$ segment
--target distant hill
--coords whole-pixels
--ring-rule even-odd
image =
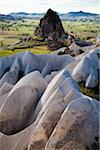
[[[78,12],[71,12],[64,14],[62,14],[58,13],[60,17],[62,20],[77,21],[99,21],[100,15],[100,14],[91,13],[80,11]],[[17,19],[28,18],[32,18],[39,19],[43,17],[45,13],[29,13],[23,12],[20,12],[16,13],[11,13],[7,15],[0,14],[0,20],[5,19],[10,19],[8,20],[12,19],[10,20]]]
[[[4,19],[9,20],[14,20],[14,17],[10,15],[8,15],[0,14],[0,20],[6,20]]]
[[[87,17],[90,16],[88,17],[93,16],[97,16],[97,14],[91,13],[80,11],[78,12],[69,12],[67,15],[67,17]]]
[[[20,18],[35,18],[39,19],[43,17],[44,15],[44,13],[27,13],[23,12],[19,12],[17,13],[10,13],[9,15],[13,16],[15,19]]]
[[[100,21],[99,20],[100,15],[99,14],[91,13],[80,11],[78,12],[70,12],[66,14],[60,14],[61,19],[66,20],[71,20],[78,21],[76,20],[83,21],[88,21],[86,20],[94,21],[98,21],[96,20]]]

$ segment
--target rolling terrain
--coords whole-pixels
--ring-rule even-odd
[[[10,20],[0,21],[0,52],[0,56],[3,56],[16,53],[19,52],[28,50],[33,52],[34,53],[50,53],[50,50],[47,49],[46,45],[38,46],[39,47],[35,46],[34,48],[16,49],[14,50],[16,51],[12,51],[12,48],[10,47],[11,49],[8,48],[8,45],[12,45],[17,42],[22,38],[24,38],[28,36],[31,36],[37,39],[38,38],[34,36],[35,27],[36,29],[37,25],[38,27],[39,21],[38,19],[25,19],[21,20]],[[96,37],[99,31],[100,25],[94,22],[78,22],[62,21],[63,26],[65,30],[65,32],[69,33],[69,34],[73,35],[78,38],[85,40],[91,41],[95,43],[96,39]],[[36,44],[36,41],[35,42]]]

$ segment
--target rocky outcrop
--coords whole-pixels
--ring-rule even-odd
[[[23,53],[18,53],[18,54],[7,57],[1,58],[0,61],[0,75],[2,78],[1,77],[0,83],[1,81],[3,85],[3,81],[5,81],[5,82],[9,79],[10,82],[10,79],[9,78],[11,78],[12,74],[11,75],[5,77],[5,72],[7,72],[8,73],[11,69],[12,63],[13,65],[13,70],[17,70],[16,65],[20,65],[19,71],[18,78],[21,76],[23,76],[33,71],[38,70],[42,73],[43,77],[44,76],[51,73],[53,71],[58,71],[68,64],[75,61],[76,60],[72,57],[68,55],[63,56],[59,56],[54,54],[50,55],[49,54],[37,55],[36,53],[36,55],[31,52],[21,52]],[[6,80],[1,79],[3,78]],[[6,63],[7,62],[9,63]],[[15,76],[14,77],[15,79]]]
[[[56,49],[53,53],[60,55],[67,54],[71,54],[69,55],[74,56],[84,53],[85,51],[93,49],[97,47],[98,46],[94,44],[83,40],[77,39],[74,37],[70,35],[68,35],[68,38],[63,39],[59,38],[61,39],[58,39],[60,45],[60,42],[62,46],[61,47],[61,48]],[[53,42],[51,41],[48,42],[50,46],[51,51],[52,50],[54,50],[54,47],[51,46],[53,46],[56,44],[59,44],[55,42],[55,44]],[[55,35],[54,37],[56,37]],[[58,46],[59,48],[59,45]]]
[[[96,38],[96,45],[99,46],[100,46],[100,34],[98,34]]]
[[[65,33],[60,19],[56,12],[52,11],[54,10],[49,9],[42,19],[41,18],[40,23],[35,32],[36,35],[40,35],[41,37],[41,34],[44,38],[48,38],[50,33],[52,33],[56,31],[59,35],[59,36],[64,34]]]
[[[99,47],[97,48],[92,50],[86,54],[84,55],[83,56],[82,60],[80,61],[79,62],[73,70],[72,76],[73,78],[74,79],[79,82],[80,81],[84,81],[86,82],[85,86],[89,88],[92,88],[98,85],[99,81],[99,75],[98,77],[99,71],[99,56],[98,58],[99,54]]]
[[[87,51],[84,53],[74,58],[72,56],[68,55],[59,56],[55,54],[43,55],[35,55],[29,52],[21,53],[14,55],[6,57],[0,58],[0,64],[1,68],[0,73],[1,77],[0,82],[2,83],[0,89],[0,149],[5,150],[22,150],[26,149],[31,150],[74,150],[84,150],[88,149],[95,150],[93,149],[99,150],[99,110],[99,102],[92,98],[81,93],[78,83],[75,81],[84,81],[86,87],[95,87],[98,82],[97,73],[99,69],[98,63],[99,61],[99,52],[98,48],[96,49]],[[16,71],[15,77],[11,72]],[[9,76],[5,75],[9,72]],[[12,80],[9,79],[12,78]]]
[[[2,108],[0,111],[0,131],[1,131],[6,134],[11,134],[15,133],[24,128],[25,128],[26,124],[28,120],[26,119],[30,118],[30,113],[35,111],[35,107],[40,96],[41,96],[45,89],[47,85],[47,83],[46,82],[38,71],[35,72],[33,72],[27,75],[20,80],[19,81],[13,88],[10,92],[8,96],[7,95],[5,104],[3,104]],[[26,98],[23,98],[23,94],[24,96]]]
[[[91,101],[87,98],[80,96],[79,98],[71,102],[69,105],[64,111],[58,123],[48,141],[45,148],[47,150],[65,150],[63,149],[70,150],[84,150],[89,149],[94,150],[94,149],[98,150],[99,149],[98,140],[99,140],[98,137],[99,136],[98,129],[99,125],[98,120],[97,122],[99,116],[97,115],[98,113],[98,107],[99,107],[96,101],[95,100]]]
[[[49,9],[45,15],[40,21],[40,23],[38,27],[36,29],[35,34],[43,37],[46,39],[48,39],[48,47],[52,50],[58,49],[59,48],[63,46],[65,44],[63,44],[65,36],[67,39],[67,33],[66,35],[60,19],[56,12],[52,11],[54,10]]]

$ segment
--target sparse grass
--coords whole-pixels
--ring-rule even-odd
[[[85,84],[81,82],[80,84],[79,82],[80,90],[81,92],[86,95],[96,99],[99,100],[99,85],[98,85],[94,88],[87,88],[83,85]]]
[[[62,22],[64,27],[64,28],[67,33],[70,33],[74,35],[79,38],[83,39],[84,40],[88,40],[90,38],[95,38],[96,37],[98,33],[100,28],[100,24],[98,24],[94,22],[68,22],[64,21]]]
[[[34,54],[49,54],[50,53],[50,49],[49,51],[46,46],[38,46],[34,48],[24,49],[18,49],[17,51],[17,49],[13,51],[9,50],[0,50],[0,57],[6,56],[14,54],[21,52],[30,51]]]
[[[15,51],[10,51],[13,49],[12,46],[9,48],[12,48],[8,50],[7,45],[13,44],[13,43],[17,42],[20,38],[27,37],[29,35],[35,38],[36,38],[33,34],[36,27],[39,23],[39,20],[29,19],[23,19],[25,20],[13,21],[1,21],[0,24],[0,44],[1,48],[0,52],[0,56],[6,56],[12,54],[14,54],[18,52],[27,51],[33,51],[31,52],[41,54],[45,53],[49,53],[50,52],[45,45],[39,46],[42,43],[38,44],[40,42],[33,42],[33,46],[35,43],[35,47],[33,48],[28,48],[22,49],[22,47],[18,47],[20,48],[13,50]],[[93,38],[93,42],[95,42],[95,39],[94,39],[99,31],[100,25],[93,22],[72,22],[62,21],[65,31],[72,34],[77,37],[86,40],[90,40],[88,39]],[[3,46],[1,46],[1,45],[1,40],[3,44]],[[4,26],[4,28],[2,31],[2,27]],[[1,47],[4,47],[4,50],[2,50],[3,48]],[[37,38],[39,38],[38,36]]]
[[[13,44],[19,40],[19,38],[6,38],[3,40],[2,41],[3,46],[7,46]],[[1,43],[0,42],[0,44],[1,44]]]

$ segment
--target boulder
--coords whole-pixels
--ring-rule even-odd
[[[52,94],[64,80],[69,76],[70,76],[68,72],[64,69],[54,77],[51,81],[47,87],[47,88],[41,98],[36,108],[34,115],[34,118],[35,120],[38,114],[42,108],[42,107],[46,102]]]
[[[50,72],[52,73],[45,76],[45,80],[49,83],[50,83],[50,81],[54,78],[55,74],[56,76],[59,71],[52,71],[54,72]]]
[[[81,58],[76,60],[78,63],[75,67],[72,72],[72,76],[74,80],[75,79],[77,81],[85,81],[86,83],[86,87],[90,87],[91,88],[95,87],[98,83],[99,82],[98,79],[99,63],[99,57],[98,59],[99,52],[99,48],[95,48],[97,49],[94,49],[90,51],[87,52],[89,53],[86,53],[80,57]]]
[[[51,73],[53,71],[58,71],[60,70],[65,66],[71,62],[74,62],[75,60],[74,58],[69,55],[59,56],[55,54],[34,54],[31,52],[24,52],[20,53],[6,57],[2,58],[0,58],[0,66],[4,66],[5,67],[1,67],[1,71],[0,73],[3,75],[1,76],[3,81],[2,80],[2,84],[8,80],[8,83],[13,73],[11,73],[15,71],[14,70],[16,70],[16,65],[19,66],[17,65],[21,66],[19,68],[19,74],[18,79],[19,79],[25,75],[33,71],[38,70],[41,72],[42,72],[43,76],[47,76],[46,75]],[[13,77],[14,79],[17,75],[17,73],[15,77]],[[8,61],[8,64],[5,62]],[[13,70],[12,67],[11,66],[13,66]]]
[[[8,70],[0,80],[0,88],[5,82],[9,83],[13,85],[17,82],[19,74],[19,70],[20,66],[19,61],[16,57],[15,61],[10,68],[9,71]]]
[[[86,81],[86,80],[90,73],[92,69],[93,69],[91,60],[87,57],[86,57],[82,59],[77,65],[73,71],[72,76],[76,81]]]
[[[63,149],[70,150],[78,150],[95,149],[99,149],[99,120],[99,115],[98,113],[99,109],[99,105],[97,101],[93,100],[89,100],[89,99],[85,97],[83,97],[76,99],[77,100],[71,102],[66,108],[61,117],[55,129],[51,135],[46,145],[45,150],[65,150]]]
[[[6,100],[7,96],[9,95],[9,91],[1,95],[0,96],[0,109],[1,109]]]
[[[12,89],[14,85],[10,84],[6,82],[1,86],[0,91],[0,96],[10,91],[12,90],[10,89]]]
[[[64,87],[70,83],[72,79],[71,78],[69,82],[69,78],[65,80],[57,90],[55,90],[54,94],[50,97],[43,107],[41,111],[37,117],[36,122],[35,120],[36,128],[34,130],[30,141],[28,147],[29,150],[33,149],[34,150],[39,149],[44,150],[46,143],[52,133],[60,118],[64,110],[71,101],[74,100],[80,96],[81,96],[81,93],[76,90],[73,89],[75,85],[74,84],[70,84],[71,86],[65,89]],[[42,142],[43,143],[39,144],[41,140]],[[70,95],[71,97],[69,100]],[[36,144],[37,142],[38,144],[38,145]],[[67,97],[68,94],[68,99]]]
[[[52,98],[53,94],[52,95],[53,91],[55,93],[54,91],[62,84],[65,84],[60,88],[62,88],[63,94],[67,95],[66,94],[66,91],[67,93],[69,89],[70,90],[72,87],[78,89],[79,91],[79,88],[76,82],[72,80],[68,72],[64,69],[56,75],[51,81],[48,86],[41,98],[36,108],[34,115],[34,120],[35,120],[38,114],[43,108],[50,98]],[[67,87],[67,85],[69,85],[68,89]],[[54,96],[55,98],[57,97],[55,96]],[[65,89],[63,88],[66,87]]]
[[[30,52],[26,52],[2,58],[0,58],[1,73],[1,77],[2,85],[0,89],[0,149],[5,150],[22,150],[26,149],[31,150],[77,150],[95,149],[98,150],[99,140],[98,129],[99,131],[99,102],[81,93],[78,85],[76,81],[83,81],[84,81],[87,88],[92,88],[98,85],[99,60],[99,47],[96,48],[90,51],[88,50],[84,53],[74,57],[68,55],[64,55],[60,56],[56,54],[51,54],[35,55]],[[15,71],[16,74],[12,76],[14,85],[10,84],[10,77],[8,81],[7,75]],[[2,79],[5,78],[4,82]]]
[[[79,39],[75,39],[75,43],[81,47],[88,46],[90,46],[94,43],[86,41]]]
[[[75,56],[79,54],[80,54],[81,50],[82,51],[81,47],[77,45],[77,44],[73,42],[69,47],[70,50],[72,55],[74,54]],[[84,52],[84,51],[83,50],[83,52]]]
[[[5,134],[0,132],[0,149],[5,150],[23,150],[27,149],[28,142],[31,136],[32,131],[34,128],[34,123],[32,124],[23,130],[15,134],[11,135],[9,135],[9,136]]]
[[[6,98],[6,99],[3,104],[0,111],[0,131],[8,135],[14,134],[14,133],[18,132],[26,127],[26,124],[33,109],[35,109],[36,102],[37,98],[37,92],[36,90],[32,91],[32,88],[29,86],[24,86],[26,87],[21,87],[15,90],[12,94],[10,92],[9,94]],[[23,99],[23,94],[26,97],[24,98]],[[28,91],[28,95],[27,93]]]
[[[99,46],[100,46],[100,34],[98,34],[96,38],[96,45]]]
[[[29,119],[30,119],[32,114],[34,111],[38,100],[40,96],[41,96],[45,89],[47,85],[47,83],[46,82],[38,71],[34,72],[33,72],[24,77],[20,80],[19,81],[13,88],[7,97],[0,111],[0,131],[4,132],[2,133],[10,134],[15,133],[21,130],[26,127],[26,124],[29,123]],[[23,96],[24,94],[24,98]]]
[[[93,88],[97,86],[98,84],[98,75],[95,73],[94,72],[90,73],[90,74],[86,81],[85,86],[85,87],[89,88]]]

